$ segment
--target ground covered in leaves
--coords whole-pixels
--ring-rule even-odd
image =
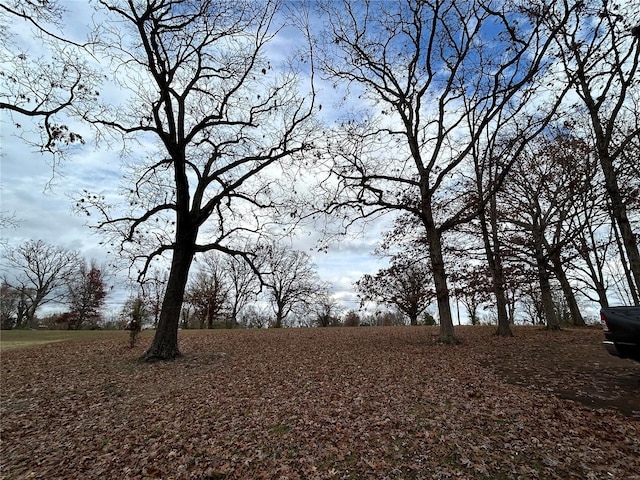
[[[462,345],[436,345],[437,329],[424,327],[360,328],[193,332],[181,333],[182,358],[174,362],[143,364],[136,361],[150,341],[148,336],[134,349],[128,348],[126,333],[90,340],[68,341],[3,352],[1,364],[1,479],[41,478],[98,479],[452,479],[640,479],[640,364],[609,356],[601,346],[602,332],[596,328],[547,332],[535,327],[516,327],[514,339],[493,338],[491,327],[458,327]]]

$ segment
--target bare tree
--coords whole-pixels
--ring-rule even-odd
[[[497,196],[503,182],[505,174],[510,168],[505,168],[505,164],[510,166],[511,162],[504,162],[505,157],[515,159],[517,155],[509,148],[509,141],[502,138],[503,132],[491,131],[474,146],[472,155],[476,179],[473,185],[476,190],[479,205],[478,216],[480,234],[482,239],[486,262],[489,269],[497,316],[497,335],[505,337],[513,336],[510,325],[514,318],[508,314],[507,279],[505,274],[503,245],[499,234],[501,213],[497,203]],[[527,143],[522,141],[518,144],[521,148]],[[524,135],[529,138],[529,134]]]
[[[614,233],[609,222],[610,217],[606,211],[595,212],[586,217],[584,224],[584,228],[574,240],[573,245],[577,258],[571,262],[574,273],[574,277],[578,285],[585,285],[579,290],[590,300],[596,302],[605,307],[609,305],[608,292],[611,284],[610,273],[607,267],[612,261],[615,250]],[[594,195],[593,198],[603,198],[599,195]]]
[[[14,290],[20,292],[21,302],[24,306],[23,310],[18,317],[16,326],[34,328],[37,309],[47,303],[62,300],[65,294],[65,287],[76,275],[82,263],[77,252],[71,251],[48,244],[41,240],[35,241],[31,240],[14,249],[9,249],[4,260],[7,269],[14,272],[14,277],[8,281]]]
[[[521,249],[523,255],[519,258],[526,263],[532,258],[538,277],[542,304],[548,329],[559,329],[559,320],[555,312],[552,291],[552,281],[554,277],[559,282],[572,315],[574,325],[585,325],[573,289],[568,280],[566,272],[570,264],[563,256],[569,251],[568,247],[584,228],[584,221],[590,207],[584,203],[584,193],[589,190],[594,175],[593,162],[588,162],[589,152],[588,145],[564,133],[539,136],[520,157],[501,195],[505,220],[516,226],[518,230],[512,237],[512,247]]]
[[[262,281],[266,289],[267,296],[273,312],[274,318],[271,326],[275,328],[284,327],[289,316],[297,313],[301,316],[308,313],[308,307],[312,305],[315,296],[325,293],[327,288],[320,279],[315,266],[308,255],[304,252],[287,248],[276,243],[261,248],[262,264]]]
[[[270,322],[270,315],[266,307],[262,308],[255,304],[251,304],[246,307],[242,312],[241,323],[245,328],[264,328],[269,326]]]
[[[510,325],[510,319],[508,313],[507,289],[504,268],[503,247],[499,233],[499,215],[496,197],[497,192],[493,191],[489,197],[489,201],[479,211],[478,218],[488,267],[491,275],[492,285],[495,301],[498,327],[496,332],[498,336],[508,337],[513,335]],[[482,177],[486,175],[494,180],[497,174],[493,161],[488,165],[484,165],[477,161],[475,170],[477,176]],[[483,181],[480,177],[476,184],[478,191],[479,198],[483,198],[485,194]]]
[[[610,201],[612,214],[620,233],[623,246],[621,250],[622,262],[627,263],[631,274],[629,279],[633,300],[637,305],[640,301],[640,254],[636,237],[629,215],[629,204],[622,191],[627,171],[630,178],[637,178],[637,171],[622,168],[625,152],[637,145],[640,135],[638,74],[640,66],[640,37],[632,33],[639,21],[637,4],[605,0],[596,0],[589,2],[577,2],[569,22],[563,21],[559,31],[557,18],[550,16],[543,18],[549,27],[560,32],[555,37],[560,49],[560,58],[567,81],[576,92],[579,102],[572,106],[571,114],[589,118],[595,142],[595,149],[604,177],[604,181]]]
[[[616,282],[611,266],[620,264],[615,237],[615,221],[612,217],[604,180],[589,128],[578,128],[574,125],[566,144],[558,146],[556,156],[571,156],[575,164],[573,176],[583,178],[581,188],[574,190],[572,202],[576,202],[573,212],[577,217],[573,222],[581,228],[562,228],[568,241],[563,242],[562,257],[553,256],[555,274],[565,292],[569,291],[569,284],[584,297],[603,306],[607,306],[610,302],[608,296],[613,293],[610,287]],[[629,193],[624,196],[631,199],[638,187],[628,182]],[[570,299],[567,303],[571,310],[577,307]],[[627,287],[628,299],[632,298],[630,291]],[[572,312],[574,321],[580,317]],[[633,204],[630,200],[627,204],[631,210]],[[621,281],[622,285],[628,283],[628,279]],[[627,268],[624,273],[629,273]]]
[[[331,212],[351,208],[362,218],[386,211],[408,212],[422,228],[427,242],[440,319],[440,341],[456,342],[450,305],[445,262],[443,256],[443,233],[477,216],[479,204],[460,183],[460,175],[476,143],[485,132],[504,124],[517,125],[516,118],[528,123],[532,120],[525,108],[539,84],[535,81],[549,72],[552,37],[540,28],[540,20],[532,11],[543,15],[555,9],[563,15],[563,3],[549,5],[471,0],[467,1],[421,2],[406,1],[325,2],[328,27],[321,53],[324,71],[332,79],[349,83],[349,93],[358,92],[368,108],[344,119],[339,130],[342,134],[328,146],[328,156],[334,160],[331,171],[340,184],[330,193],[332,200]],[[533,129],[548,121],[557,103],[554,94],[551,102],[538,102]]]
[[[230,306],[230,314],[231,328],[235,328],[239,323],[240,314],[249,303],[253,299],[257,296],[260,290],[261,286],[259,278],[254,268],[259,270],[260,258],[255,258],[252,265],[243,259],[231,256],[226,256],[222,259],[228,282],[228,299]]]
[[[359,313],[353,310],[349,310],[344,316],[344,318],[343,323],[345,327],[356,327],[360,326],[360,317]]]
[[[340,326],[340,319],[339,315],[341,310],[340,304],[335,297],[334,297],[327,292],[324,294],[318,295],[316,299],[315,306],[316,325],[320,327],[331,327]]]
[[[6,279],[3,279],[0,285],[0,328],[6,330],[13,329],[21,316],[21,303],[20,292],[7,283]]]
[[[227,320],[229,308],[228,296],[229,292],[229,287],[226,272],[219,255],[209,252],[203,255],[203,260],[190,283],[187,287],[186,298],[193,308],[200,327],[211,329],[216,325],[224,324],[229,327]]]
[[[311,146],[309,125],[314,101],[313,89],[303,96],[298,93],[299,79],[293,67],[285,69],[267,59],[267,48],[279,30],[277,2],[193,0],[144,2],[98,1],[109,16],[100,26],[95,36],[100,43],[99,55],[110,59],[115,82],[131,94],[124,105],[104,105],[85,114],[85,118],[101,130],[117,131],[128,141],[136,140],[155,147],[146,160],[137,158],[128,175],[130,182],[124,193],[131,209],[124,214],[106,204],[101,195],[88,195],[78,201],[79,208],[92,212],[97,211],[103,218],[96,226],[104,232],[120,239],[120,254],[130,254],[133,261],[140,264],[139,276],[144,276],[154,258],[171,253],[171,266],[155,337],[144,357],[149,360],[174,358],[180,355],[177,340],[180,313],[191,263],[196,253],[214,250],[251,260],[251,255],[234,247],[240,237],[259,236],[267,217],[265,209],[279,207],[276,197],[278,170],[269,175],[269,167],[276,167]]]
[[[491,303],[491,286],[489,270],[486,264],[466,263],[462,263],[452,272],[451,279],[454,287],[453,290],[457,301],[459,300],[465,308],[472,325],[476,325],[480,324],[480,311],[482,307]]]
[[[104,305],[107,292],[104,273],[93,260],[89,266],[86,262],[80,263],[78,270],[69,279],[66,286],[67,290],[65,297],[65,302],[69,305],[68,328],[72,328],[78,330],[87,326],[92,327],[96,327],[99,323],[102,317],[101,310]]]

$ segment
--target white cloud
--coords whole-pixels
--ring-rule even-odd
[[[103,143],[97,150],[93,144],[90,131],[85,127],[78,127],[88,143],[73,148],[69,158],[53,172],[47,156],[35,151],[19,138],[11,117],[5,112],[0,112],[0,137],[2,151],[0,177],[0,210],[5,214],[15,213],[19,221],[17,228],[8,228],[0,233],[0,237],[14,247],[30,239],[41,239],[49,243],[78,251],[88,260],[94,258],[100,263],[110,262],[105,249],[99,245],[101,239],[85,225],[87,219],[73,212],[74,198],[84,189],[97,193],[106,192],[110,195],[116,194],[123,171],[120,158]],[[318,252],[313,248],[319,236],[317,232],[295,241],[294,247],[309,252],[322,279],[332,284],[335,297],[341,301],[346,309],[358,308],[358,301],[352,285],[365,273],[375,273],[381,266],[381,260],[371,255],[386,221],[367,229],[367,234],[357,238],[345,237],[341,243],[330,246],[326,252]],[[75,41],[85,41],[87,30],[83,27],[91,21],[91,13],[85,2],[73,2],[66,5],[72,11],[64,18]],[[128,292],[126,287],[111,295],[109,303],[111,308],[117,308],[113,303],[125,299]],[[331,105],[336,92],[325,89],[326,111]],[[26,38],[30,51],[37,55],[38,43]],[[24,131],[29,130],[31,123],[28,119],[20,118]],[[104,94],[114,95],[114,86],[107,86]],[[125,280],[114,282],[125,285]]]

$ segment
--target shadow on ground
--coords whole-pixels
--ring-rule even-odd
[[[537,342],[518,342],[518,349],[499,348],[514,340],[508,339],[494,339],[491,343],[491,348],[487,355],[492,366],[507,382],[535,390],[550,392],[561,398],[575,401],[594,409],[614,409],[626,416],[640,419],[640,363],[610,355],[601,345],[600,333],[597,327],[581,329],[571,329],[558,332],[548,332],[541,329],[531,329],[525,332],[519,331],[519,335],[530,335],[539,337]],[[547,336],[566,341],[544,341]]]

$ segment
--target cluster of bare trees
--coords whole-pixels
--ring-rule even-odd
[[[245,248],[256,256],[251,264],[241,259],[211,251],[196,257],[195,269],[187,284],[180,319],[180,328],[235,328],[239,327],[276,328],[287,326],[329,326],[335,319],[338,304],[329,296],[329,286],[320,279],[310,257],[302,251],[290,249],[276,243]],[[157,326],[157,319],[151,314],[161,308],[161,295],[148,295],[151,285],[142,284],[140,294],[128,300],[123,309],[124,317],[135,318],[140,324]],[[165,289],[167,284],[153,282],[153,288]]]
[[[407,317],[412,325],[418,325],[419,320],[435,297],[431,284],[425,280],[429,275],[429,263],[424,259],[406,256],[395,256],[391,261],[391,265],[387,268],[380,270],[374,275],[364,275],[355,285],[361,299],[361,303],[372,302],[386,306],[396,310]]]
[[[65,123],[79,120],[93,127],[97,138],[123,145],[122,155],[128,159],[120,203],[108,203],[111,196],[87,192],[77,199],[77,209],[97,219],[94,224],[136,268],[143,283],[157,258],[171,258],[154,340],[145,359],[179,356],[177,334],[185,299],[207,326],[222,316],[214,299],[226,297],[229,322],[237,322],[242,300],[217,273],[236,263],[257,272],[264,261],[275,325],[281,325],[296,308],[289,295],[314,295],[303,282],[277,278],[277,272],[297,268],[300,258],[245,248],[290,228],[310,213],[326,215],[344,227],[391,212],[397,215],[396,228],[389,238],[426,265],[426,271],[407,272],[419,262],[398,260],[384,277],[407,273],[423,296],[420,283],[433,285],[442,342],[456,342],[451,302],[452,261],[447,258],[461,240],[480,239],[475,261],[485,266],[501,335],[509,335],[512,303],[508,273],[514,270],[512,258],[536,280],[547,325],[557,327],[550,295],[552,282],[558,281],[573,315],[577,308],[570,294],[578,281],[594,287],[599,303],[606,303],[611,259],[601,252],[617,253],[630,299],[638,303],[640,259],[636,234],[639,134],[637,73],[640,53],[637,11],[623,2],[604,0],[589,2],[494,0],[393,1],[315,1],[288,11],[286,2],[190,0],[142,2],[99,0],[90,39],[83,43],[51,30],[60,20],[59,3],[1,5],[5,22],[23,18],[51,48],[61,53],[46,64],[18,49],[3,48],[0,107],[17,116],[40,119],[39,137],[27,139],[49,152],[83,140]],[[335,89],[341,109],[322,108],[317,99],[318,79]],[[218,259],[188,280],[194,257],[215,251],[231,260]],[[273,45],[287,35],[297,40],[299,49],[286,52]],[[102,79],[117,87],[119,96],[99,94]],[[421,308],[408,304],[401,309],[414,322]],[[359,285],[371,299],[378,295],[365,279]],[[299,190],[310,192],[315,178],[320,178],[309,202]],[[472,310],[480,302],[468,296]]]
[[[450,267],[451,295],[473,323],[497,321],[496,298],[491,263],[487,261],[485,245],[491,245],[493,267],[500,265],[500,282],[508,325],[517,320],[543,324],[552,329],[560,328],[561,322],[579,326],[585,325],[585,314],[590,311],[590,320],[595,319],[593,305],[607,306],[610,302],[629,304],[637,303],[628,270],[619,267],[627,264],[619,259],[625,249],[607,199],[604,179],[594,150],[585,138],[579,138],[565,130],[550,129],[528,143],[513,163],[509,174],[479,218],[451,232],[444,250],[446,262]],[[415,241],[418,234],[415,225],[398,220],[398,230],[389,233],[382,250],[396,251],[391,268],[382,270],[374,276],[366,276],[358,284],[363,300],[373,300],[371,284],[384,295],[380,301],[406,312],[401,302],[419,301],[418,306],[425,310],[435,295],[432,285],[424,283],[425,295],[418,297],[408,285],[410,268],[397,269],[397,262],[410,262],[411,268],[428,258],[428,252]],[[630,212],[638,212],[638,176],[625,178],[624,201]],[[393,289],[393,282],[399,273],[403,282]],[[633,172],[633,164],[623,165],[622,172]],[[400,234],[406,237],[399,242]]]
[[[559,328],[550,288],[552,276],[560,285],[576,323],[582,323],[566,270],[570,244],[586,231],[581,226],[596,208],[609,215],[608,231],[619,234],[618,263],[627,270],[625,290],[633,302],[638,303],[637,238],[631,225],[637,224],[637,168],[628,161],[636,156],[640,136],[637,79],[640,43],[634,29],[638,13],[618,2],[496,2],[471,0],[460,2],[329,2],[321,6],[329,22],[320,53],[322,71],[360,91],[368,106],[348,115],[325,143],[325,157],[338,184],[326,190],[332,214],[350,210],[345,222],[394,210],[400,215],[392,240],[399,243],[408,241],[408,255],[426,254],[441,326],[440,339],[444,342],[456,341],[450,304],[450,264],[445,255],[460,241],[459,230],[479,226],[484,249],[483,263],[488,266],[500,334],[510,335],[506,276],[507,250],[520,252],[519,258],[538,284],[544,320],[551,329]],[[606,261],[598,250],[585,250],[583,241],[581,252],[603,265]],[[504,228],[513,229],[506,243]],[[604,272],[601,267],[593,277],[601,278]],[[587,185],[601,190],[585,192]]]
[[[107,289],[104,272],[93,261],[88,263],[76,252],[39,241],[29,241],[16,248],[5,247],[2,264],[4,273],[0,286],[0,320],[2,329],[23,328],[37,328],[39,324],[38,311],[47,304],[63,305],[66,309],[64,313],[55,317],[58,327],[76,329],[96,327],[100,325]]]

